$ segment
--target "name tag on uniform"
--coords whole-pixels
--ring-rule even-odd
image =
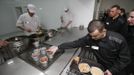
[[[106,22],[106,25],[109,25],[109,22]]]
[[[92,49],[99,50],[99,47],[97,46],[91,46]]]

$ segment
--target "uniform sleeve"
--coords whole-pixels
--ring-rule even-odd
[[[73,21],[73,14],[71,12],[69,15],[69,20],[72,21]]]
[[[62,49],[66,49],[75,48],[82,47],[86,45],[87,45],[87,41],[89,41],[88,38],[88,36],[86,36],[84,37],[79,39],[71,42],[64,43],[58,46],[58,48],[62,50]]]
[[[119,19],[119,23],[118,26],[119,24],[121,28],[118,28],[120,35],[121,33],[126,39],[128,36],[128,27],[125,20],[122,18],[123,19]],[[120,29],[121,30],[119,30],[119,29]]]
[[[23,20],[23,15],[21,15],[18,19],[16,23],[16,26],[21,26],[22,27],[24,25]]]
[[[119,55],[117,60],[114,64],[113,67],[112,67],[109,69],[111,73],[112,71],[112,74],[115,74],[119,72],[125,68],[130,62],[131,61],[130,58],[130,54],[129,49],[126,42],[122,42],[119,47],[120,48],[119,53]]]

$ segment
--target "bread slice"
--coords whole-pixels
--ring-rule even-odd
[[[91,74],[94,75],[104,75],[104,73],[100,68],[96,67],[91,67],[90,70]]]
[[[86,73],[90,72],[90,66],[86,63],[79,63],[78,67],[81,73]]]
[[[73,57],[73,60],[78,64],[80,60],[80,57],[76,56],[77,57]]]

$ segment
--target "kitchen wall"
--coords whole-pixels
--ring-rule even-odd
[[[16,15],[14,9],[13,10],[14,6],[14,2],[13,4],[10,0],[8,3],[8,0],[0,0],[0,11],[1,9],[0,14],[0,34],[2,34],[12,32],[16,30],[15,23],[16,19]]]
[[[9,33],[18,31],[18,30],[15,25],[16,25],[16,21],[18,17],[17,14],[16,9],[14,8],[19,7],[25,8],[24,7],[25,4],[26,6],[27,2],[23,0],[0,0],[0,11],[1,9],[0,14],[0,35],[3,35]],[[21,9],[23,10],[25,9]],[[21,11],[23,12],[25,11]]]
[[[21,7],[22,9],[22,13],[26,11],[26,5],[29,3],[35,4],[37,7],[37,13],[40,19],[41,23],[43,26],[43,27],[48,29],[55,28],[55,29],[59,27],[60,27],[61,23],[60,20],[60,16],[63,12],[65,8],[70,8],[71,12],[72,12],[74,21],[73,22],[73,26],[79,27],[77,26],[81,25],[85,25],[86,28],[89,22],[93,17],[95,2],[95,0],[0,0],[0,10],[1,8],[0,17],[1,15],[0,21],[1,25],[0,30],[0,35],[4,35],[2,34],[13,32],[18,31],[18,30],[15,25],[16,23],[16,21],[18,17],[19,16],[16,16],[20,14],[20,11],[19,14],[16,13],[16,11],[15,7]]]
[[[87,27],[89,22],[93,19],[93,17],[95,6],[95,0],[70,0],[68,6],[71,6],[69,7],[73,10],[72,11],[74,18],[74,23],[73,21],[74,24],[73,25],[77,27],[80,25],[84,25],[84,27]]]

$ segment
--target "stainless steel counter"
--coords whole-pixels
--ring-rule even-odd
[[[61,75],[67,75],[70,69],[71,59],[69,62],[65,67],[60,74]],[[79,55],[80,51],[80,49],[76,50],[78,51],[72,56],[74,57]]]
[[[16,36],[23,35],[25,34],[21,31],[15,31],[17,32],[13,32],[1,35],[0,38],[1,39],[5,40],[5,39]]]
[[[59,58],[58,59],[49,69],[44,72],[45,73],[48,75],[66,75],[66,72],[69,66],[70,62],[70,61],[74,55],[77,55],[79,54],[79,51],[74,54],[74,53],[76,49],[68,49],[70,50],[66,50],[66,52]],[[50,41],[45,42],[51,44],[53,45],[57,45],[56,46],[64,42],[67,42],[72,41],[84,36],[84,34],[85,36],[87,32],[85,28],[85,30],[79,30],[78,28],[75,28],[71,29],[67,31],[61,32],[63,33],[58,34],[58,36],[53,37],[55,38],[50,39]]]
[[[87,34],[87,30],[86,29],[82,30],[79,30],[79,28],[71,28],[71,29],[63,31],[64,32],[60,32],[59,31],[58,36],[56,36],[46,42],[47,43],[54,45],[56,45],[56,46],[62,43],[72,41],[84,36]]]
[[[43,72],[42,72],[37,69],[26,63],[22,60],[16,57],[12,59],[1,65],[0,66],[0,75],[44,75]]]
[[[73,55],[75,51],[76,50],[69,50],[65,52],[62,56],[57,59],[59,60],[55,60],[57,61],[49,67],[46,71],[44,71],[45,74],[50,75],[60,75],[61,73],[69,62]]]
[[[0,75],[65,75],[66,67],[70,61],[70,60],[73,56],[76,49],[68,49],[70,50],[66,50],[65,53],[60,56],[49,68],[43,71],[40,71],[31,65],[26,63],[26,62],[17,57],[16,57],[12,59],[14,62],[11,61],[7,63],[0,65]],[[73,28],[67,31],[61,32],[63,33],[58,33],[56,36],[49,40],[50,41],[44,42],[52,45],[56,45],[56,46],[64,42],[72,41],[77,39],[87,34],[86,28],[85,30],[80,30],[77,28]],[[77,52],[76,54],[78,54]]]

